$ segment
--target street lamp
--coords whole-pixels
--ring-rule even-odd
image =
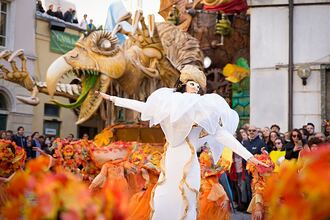
[[[311,75],[311,70],[309,66],[300,66],[302,67],[298,67],[297,72],[298,76],[302,79],[302,84],[305,86],[307,84],[307,80]]]

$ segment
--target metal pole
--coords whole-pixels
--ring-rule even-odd
[[[294,4],[294,0],[289,0],[289,44],[288,71],[288,118],[288,130],[292,130],[293,128],[293,72],[294,68],[293,63],[293,16]]]

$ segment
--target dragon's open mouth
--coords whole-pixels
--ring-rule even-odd
[[[66,104],[64,104],[55,99],[52,99],[51,101],[60,106],[65,108],[69,108],[72,109],[80,107],[81,105],[85,100],[86,99],[89,92],[95,85],[97,81],[100,74],[100,73],[93,70],[79,70],[77,75],[81,80],[81,82],[82,90],[79,96],[74,103]],[[69,71],[66,75],[74,73],[73,72],[73,71]]]
[[[78,121],[75,123],[79,124],[89,119],[95,112],[98,108],[102,101],[102,97],[95,94],[95,91],[98,91],[106,93],[111,81],[109,76],[94,69],[88,68],[74,68],[65,61],[64,57],[61,57],[52,63],[47,72],[46,81],[49,94],[52,96],[56,95],[56,88],[58,84],[57,82],[63,77],[67,75],[74,75],[80,79],[81,85],[81,91],[78,98],[73,103],[67,104],[62,103],[57,100],[53,99],[51,101],[62,107],[68,108],[72,109],[80,107],[80,111]]]

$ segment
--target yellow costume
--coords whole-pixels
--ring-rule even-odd
[[[281,157],[285,157],[285,153],[287,152],[283,151],[271,151],[269,155],[269,156],[275,165],[275,167],[273,171],[273,172],[278,173],[279,171],[279,166],[278,161]]]

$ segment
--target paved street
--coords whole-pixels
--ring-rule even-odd
[[[235,211],[236,212],[232,214],[232,219],[235,220],[250,220],[252,219],[251,214],[249,214],[241,212]]]

